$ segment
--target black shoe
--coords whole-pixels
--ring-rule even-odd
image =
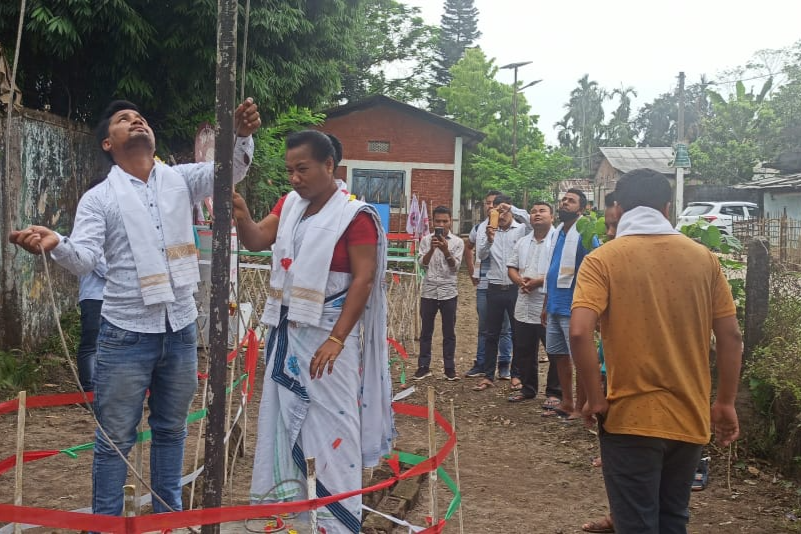
[[[421,380],[428,377],[433,376],[433,373],[426,367],[419,367],[413,376],[414,381],[415,380]]]
[[[461,379],[461,377],[456,373],[454,369],[446,369],[445,372],[445,376],[448,381],[456,381]]]
[[[485,374],[481,368],[477,366],[475,366],[469,370],[465,375],[466,377],[471,378],[481,378],[485,376]]]

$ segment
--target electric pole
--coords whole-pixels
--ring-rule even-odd
[[[208,420],[205,442],[204,464],[203,509],[208,509],[221,507],[224,486],[225,442],[226,370],[227,366],[230,284],[230,265],[233,174],[233,157],[235,137],[234,112],[236,89],[236,64],[237,0],[218,0],[217,31],[215,160],[211,280],[211,288],[209,322],[210,326]],[[201,534],[220,534],[220,524],[202,526]]]
[[[680,71],[679,76],[678,100],[677,137],[677,145],[676,152],[678,156],[680,146],[685,144],[684,120],[685,104],[684,92],[685,84],[685,73]],[[684,195],[684,167],[676,165],[676,186],[675,205],[674,207],[676,219],[680,215],[683,209]]]

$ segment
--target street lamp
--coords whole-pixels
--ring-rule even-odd
[[[513,86],[514,90],[513,97],[513,128],[512,151],[512,159],[513,167],[516,167],[517,135],[517,95],[518,91],[524,89],[518,89],[517,85],[518,79],[518,68],[532,63],[532,61],[521,62],[512,63],[499,67],[502,69],[513,69],[514,73],[514,79]],[[533,85],[541,80],[527,84],[524,88]]]

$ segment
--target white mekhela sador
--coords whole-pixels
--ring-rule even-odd
[[[384,279],[386,264],[386,237],[374,207],[352,199],[343,191],[334,194],[320,212],[308,218],[302,217],[309,203],[293,192],[288,195],[282,209],[273,255],[270,288],[261,322],[270,326],[265,345],[266,371],[259,413],[258,431],[250,499],[255,504],[306,499],[305,457],[315,457],[317,473],[317,498],[362,488],[362,468],[376,466],[382,456],[390,451],[394,434],[391,406],[391,384],[386,337],[386,301]],[[311,380],[309,370],[313,354],[327,339],[342,310],[352,278],[351,273],[329,272],[334,246],[357,214],[363,211],[370,213],[378,231],[377,266],[373,288],[361,319],[350,333],[330,375],[325,372],[322,378]],[[359,532],[361,523],[361,496],[356,496],[318,510],[318,521],[328,534]]]

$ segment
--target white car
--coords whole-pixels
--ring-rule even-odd
[[[718,227],[722,234],[733,235],[733,221],[759,217],[759,208],[757,204],[749,202],[733,201],[719,202],[711,201],[709,202],[692,202],[687,205],[679,217],[675,228],[679,230],[684,226],[692,224],[698,220],[702,219]]]

